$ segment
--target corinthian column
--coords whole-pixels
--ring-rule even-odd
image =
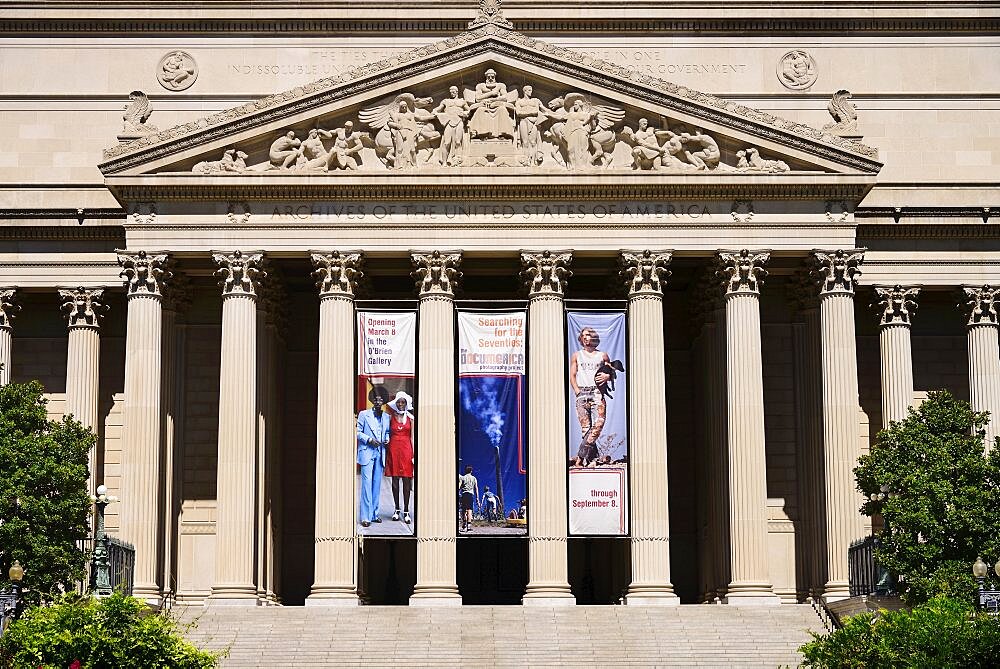
[[[314,582],[305,605],[358,605],[355,577],[355,520],[354,497],[356,450],[353,446],[356,440],[353,406],[354,368],[354,289],[362,274],[359,270],[362,255],[357,252],[311,253],[320,301],[315,520],[315,559]]]
[[[68,320],[68,342],[65,413],[73,415],[80,423],[98,433],[98,414],[100,339],[100,319],[108,309],[103,303],[103,290],[80,288],[60,289],[59,294],[62,299],[61,308]],[[89,483],[90,493],[94,494],[96,487],[96,445],[90,452],[88,464],[90,475]]]
[[[123,538],[133,544],[136,550],[133,594],[139,598],[158,602],[161,595],[161,585],[158,581],[158,566],[162,551],[162,538],[159,529],[162,516],[161,500],[162,482],[161,462],[162,388],[162,306],[163,292],[172,275],[167,266],[168,259],[165,253],[120,252],[118,256],[127,295],[127,322],[124,391],[124,424],[122,444],[120,524]]]
[[[662,409],[666,385],[663,324],[662,283],[669,275],[670,253],[645,251],[621,253],[622,273],[628,282],[629,363],[633,392],[631,405],[629,454],[630,472],[632,580],[625,599],[628,605],[663,605],[680,604],[670,581],[667,447],[666,423]]]
[[[419,347],[417,381],[421,416],[417,423],[417,443],[420,449],[416,475],[420,488],[420,500],[417,506],[417,581],[409,604],[426,606],[461,605],[461,600],[456,581],[456,510],[455,499],[456,483],[455,362],[453,283],[459,279],[460,253],[433,252],[411,254],[419,296]]]
[[[816,273],[820,281],[820,311],[822,367],[823,450],[826,519],[827,579],[823,597],[829,602],[849,597],[848,550],[851,542],[861,537],[864,530],[860,511],[861,499],[856,489],[853,470],[860,455],[858,379],[854,309],[853,299],[864,250],[815,251]]]
[[[528,440],[529,580],[522,604],[544,606],[576,604],[568,583],[567,528],[568,521],[567,478],[568,445],[566,430],[566,385],[565,374],[566,356],[564,332],[563,294],[566,281],[572,274],[568,267],[572,260],[571,252],[522,252],[523,275],[529,286],[528,342]]]
[[[998,324],[997,303],[1000,299],[1000,295],[995,287],[985,285],[981,287],[964,287],[969,315],[967,335],[968,348],[970,402],[974,411],[989,411],[990,419],[985,428],[985,449],[994,449],[996,437],[1000,434],[1000,357],[998,357]]]
[[[213,253],[223,294],[218,446],[215,578],[209,603],[255,606],[258,602],[255,581],[255,528],[257,489],[256,465],[257,391],[256,387],[257,341],[257,292],[266,274],[261,268],[263,257],[261,252],[243,253],[237,250],[232,253]]]
[[[0,386],[9,384],[11,376],[12,352],[12,322],[15,315],[20,309],[20,305],[15,300],[16,288],[0,288]]]
[[[728,405],[727,421],[731,579],[725,601],[733,605],[770,605],[780,603],[770,584],[768,565],[766,503],[767,499],[759,286],[766,273],[765,268],[770,252],[741,250],[734,252],[720,252],[721,271],[724,277],[727,360],[726,396]]]
[[[913,370],[910,332],[911,318],[917,307],[916,299],[919,293],[919,287],[905,287],[897,285],[892,287],[876,287],[877,304],[882,310],[880,321],[881,382],[882,392],[882,427],[888,427],[891,422],[903,420],[907,415],[907,409],[912,404],[913,392]]]

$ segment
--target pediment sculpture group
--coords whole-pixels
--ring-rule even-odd
[[[474,89],[449,88],[449,96],[439,101],[407,92],[398,94],[391,101],[359,110],[358,124],[348,120],[338,129],[311,128],[303,139],[291,130],[271,142],[267,162],[247,165],[247,154],[235,147],[227,149],[220,160],[198,162],[192,170],[197,173],[216,174],[279,170],[317,172],[373,168],[414,169],[437,167],[508,167],[549,168],[582,171],[611,167],[620,142],[628,146],[617,154],[630,156],[632,170],[682,172],[752,172],[779,173],[791,171],[784,161],[763,159],[756,147],[746,147],[736,153],[736,165],[725,164],[717,141],[699,128],[681,131],[653,127],[646,118],[639,118],[636,129],[623,125],[626,113],[622,107],[594,103],[582,92],[569,92],[542,103],[529,84],[518,90],[498,81],[496,72],[489,68]],[[368,165],[365,160],[373,153],[381,165]]]

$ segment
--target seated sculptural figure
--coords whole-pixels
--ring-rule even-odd
[[[496,81],[496,72],[489,68],[485,73],[485,81],[477,85],[475,91],[466,91],[466,100],[471,96],[470,107],[472,115],[469,125],[470,135],[475,139],[514,138],[514,127],[510,112],[514,101],[517,97],[517,90],[508,92],[505,84]]]

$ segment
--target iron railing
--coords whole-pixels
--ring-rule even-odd
[[[105,539],[108,559],[108,573],[111,591],[120,591],[127,595],[132,595],[134,576],[135,554],[134,546],[116,537],[106,535]],[[81,595],[90,589],[96,592],[98,574],[94,567],[93,561],[88,561],[86,579],[78,586]],[[81,549],[89,555],[93,555],[94,538],[88,538],[79,543]]]
[[[879,544],[879,540],[877,536],[872,535],[856,541],[851,544],[848,553],[850,594],[852,597],[872,594],[880,596],[894,595],[896,591],[896,578],[885,568],[879,564],[875,556],[875,552]]]

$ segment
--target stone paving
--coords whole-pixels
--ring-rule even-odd
[[[174,609],[181,623],[197,622],[186,634],[198,646],[213,650],[230,649],[221,667],[576,667],[796,667],[801,658],[795,649],[809,638],[808,630],[821,631],[821,621],[807,604],[754,609],[719,606],[688,605],[669,608],[610,606],[585,606],[550,608],[510,606],[465,606],[458,608],[434,608],[366,606],[351,608],[283,607],[250,609],[185,607]]]

